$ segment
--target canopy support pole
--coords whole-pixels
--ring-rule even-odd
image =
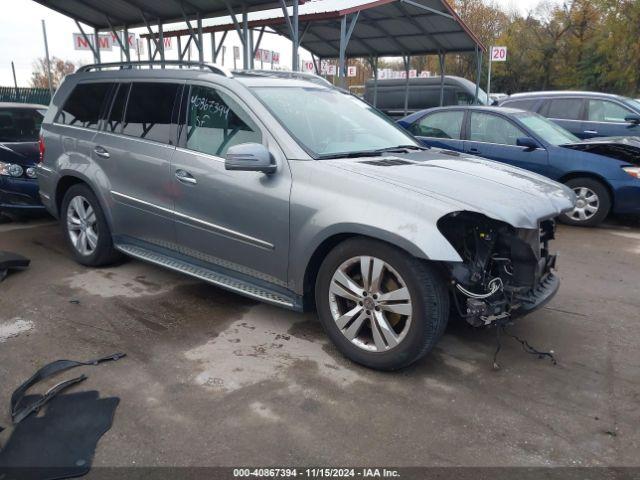
[[[252,71],[255,67],[255,56],[254,37],[253,33],[254,33],[253,29],[248,30],[249,40],[249,60],[250,68]]]
[[[199,63],[203,64],[204,62],[204,49],[203,40],[202,19],[200,13],[198,13],[197,16],[197,27],[198,39],[199,59]]]
[[[97,64],[101,63],[100,47],[99,34],[99,30],[96,26],[96,28],[94,28],[94,42],[97,47],[96,47],[94,60],[95,60]]]
[[[260,46],[266,26],[262,26],[260,30],[256,41],[255,44],[252,49],[252,58],[255,60],[256,55],[260,47]]]
[[[292,15],[290,16],[287,10],[286,0],[280,0],[281,7],[289,32],[292,43],[292,71],[298,71],[300,66],[299,63],[299,47],[300,43],[299,24],[299,0],[294,0],[292,7]]]
[[[251,68],[250,53],[251,46],[250,44],[248,24],[248,14],[246,8],[242,11],[242,20],[243,44],[243,69],[247,70]]]
[[[165,59],[164,42],[164,38],[163,25],[161,19],[158,18],[158,33],[161,64],[162,68],[165,68]]]
[[[215,49],[214,58],[214,63],[216,63],[221,51],[224,53],[224,49],[223,45],[227,35],[228,31],[224,31],[221,39],[219,43],[217,48]],[[222,62],[224,65],[224,59],[223,57]]]
[[[339,57],[339,74],[342,88],[346,88],[347,84],[347,80],[346,49],[354,29],[359,16],[359,12],[356,12],[352,17],[348,25],[347,26],[348,19],[348,15],[343,16],[341,19],[340,44]]]
[[[94,56],[94,61],[99,64],[99,54],[96,48],[98,45],[97,43],[95,47],[88,36],[85,32],[78,20],[74,19],[74,20],[84,39],[87,43]],[[43,33],[45,33],[45,40],[46,38],[46,31],[43,22]],[[48,45],[46,45],[46,50],[48,50]]]
[[[126,26],[125,24],[123,32],[123,36],[124,46],[125,44],[124,52],[127,62],[131,62],[131,54],[129,40],[129,32],[127,24]],[[99,51],[99,47],[98,45],[98,49]]]
[[[479,91],[481,74],[482,60],[482,51],[479,49],[477,43],[475,48],[476,54],[476,65],[477,69],[476,78],[475,95],[474,104],[478,105],[479,95]]]
[[[411,58],[408,54],[407,56],[403,56],[403,60],[405,69],[405,85],[404,108],[404,116],[408,115],[408,111],[409,89],[409,80],[410,60]]]
[[[440,76],[440,98],[439,105],[442,106],[444,105],[444,94],[445,60],[445,53],[441,51],[438,55],[439,62]]]
[[[378,63],[379,57],[376,56],[374,60],[375,64],[373,68],[374,72],[374,93],[373,106],[377,108],[378,90]]]

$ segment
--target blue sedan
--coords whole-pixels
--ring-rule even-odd
[[[516,109],[492,107],[471,106],[467,107],[446,107],[430,109],[417,112],[398,121],[425,145],[447,149],[483,157],[533,171],[569,186],[576,193],[577,201],[575,209],[559,218],[565,223],[583,226],[594,226],[601,222],[611,212],[619,214],[640,214],[640,137],[601,138],[582,141],[563,128],[537,114]]]

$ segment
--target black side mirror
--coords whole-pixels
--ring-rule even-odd
[[[534,139],[530,137],[519,137],[516,141],[517,146],[524,147],[528,151],[534,150],[538,148],[540,148],[540,144]]]
[[[236,171],[255,171],[270,174],[275,172],[277,168],[272,155],[264,145],[256,143],[245,143],[232,146],[228,149],[225,160],[225,169]]]
[[[640,124],[640,115],[634,114],[632,114],[625,117],[625,121],[636,125]]]

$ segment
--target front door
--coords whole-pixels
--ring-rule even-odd
[[[185,94],[181,111],[181,125],[180,144],[172,162],[172,178],[176,194],[175,204],[177,240],[184,254],[227,270],[286,287],[288,262],[289,230],[289,203],[291,176],[287,161],[270,135],[237,96],[221,88],[193,84]],[[230,146],[243,143],[262,143],[270,150],[277,165],[277,171],[269,175],[257,172],[225,171],[225,155]]]
[[[93,155],[103,166],[106,175],[104,181],[108,181],[112,202],[113,236],[139,240],[168,248],[175,242],[173,214],[173,203],[170,161],[175,151],[175,134],[172,125],[173,109],[181,86],[175,83],[155,82],[137,82],[132,84],[124,83],[119,85],[110,111],[102,130],[96,135]]]
[[[640,136],[640,125],[628,122],[624,119],[631,115],[637,115],[631,110],[617,102],[599,99],[591,99],[587,101],[587,120],[585,123],[584,138],[604,137],[615,136]]]
[[[549,176],[548,152],[543,148],[532,150],[517,146],[517,138],[528,136],[523,130],[504,117],[490,113],[471,111],[469,121],[468,138],[465,142],[465,152],[525,169],[544,175]]]

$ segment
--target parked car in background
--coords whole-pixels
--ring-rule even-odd
[[[499,104],[500,101],[508,97],[508,95],[504,93],[492,93],[490,94],[489,95],[489,105],[495,105]]]
[[[376,108],[393,118],[400,118],[405,116],[405,94],[407,82],[403,79],[386,79],[378,80]],[[424,78],[410,78],[408,84],[409,91],[408,104],[408,112],[410,113],[432,107],[440,106],[441,78],[437,76]],[[464,78],[453,76],[444,76],[444,90],[443,105],[469,105],[474,103],[476,84]],[[370,104],[374,105],[374,80],[368,80],[365,85],[364,99]],[[488,97],[483,90],[479,88],[479,103],[485,106],[488,102]]]
[[[39,159],[38,138],[41,124],[47,109],[45,105],[13,103],[0,103],[0,213],[12,217],[30,216],[45,213],[44,207],[40,201],[35,167]]]
[[[59,217],[69,248],[79,263],[96,267],[114,262],[122,253],[166,267],[256,299],[296,310],[315,308],[328,335],[348,358],[373,368],[394,369],[410,364],[431,350],[445,330],[451,301],[470,323],[483,325],[539,308],[555,294],[559,285],[549,247],[554,228],[552,218],[573,207],[574,195],[569,189],[547,179],[508,166],[427,149],[387,117],[346,92],[318,82],[247,72],[230,73],[217,67],[166,62],[166,69],[133,68],[96,71],[90,65],[67,77],[57,91],[42,126],[43,159],[38,168],[42,198],[49,211]]]
[[[548,118],[572,133],[579,138],[583,139],[599,137],[622,136],[640,136],[640,101],[623,96],[591,92],[551,91],[514,94],[500,102],[499,106],[521,109],[537,113]]]
[[[597,225],[611,212],[623,214],[640,214],[640,138],[607,138],[582,141],[565,129],[537,114],[516,109],[497,107],[447,107],[422,111],[398,121],[426,145],[480,156],[529,170],[567,185],[575,192],[577,199],[575,208],[560,217],[563,222],[574,225],[589,226]]]

